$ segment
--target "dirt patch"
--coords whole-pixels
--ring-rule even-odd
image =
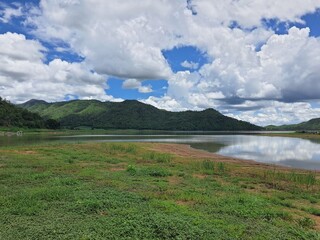
[[[152,144],[150,148],[150,150],[153,150],[159,152],[163,152],[173,154],[182,157],[188,157],[195,158],[193,157],[202,158],[217,158],[222,156],[200,150],[194,149],[189,146],[190,145],[176,144],[166,144],[162,143],[160,144]]]
[[[318,231],[320,231],[320,217],[318,216],[311,215],[313,216],[309,217],[315,221],[315,227],[314,228]]]
[[[306,212],[296,208],[286,208],[286,210],[292,214],[293,214],[293,218],[295,221],[299,221],[297,220],[300,219],[304,217],[307,217],[313,220],[315,224],[313,228],[314,229],[317,231],[320,231],[320,217],[307,213]]]
[[[22,151],[14,150],[0,150],[0,152],[8,153],[12,153],[24,155],[28,155],[37,154],[37,153],[36,151],[26,150],[20,150]]]
[[[37,152],[35,151],[21,151],[18,153],[28,155],[37,154]]]
[[[100,210],[99,215],[103,216],[107,216],[108,214],[109,213],[105,211],[101,211]]]
[[[174,185],[176,185],[180,183],[181,182],[181,178],[180,178],[176,176],[170,176],[168,179],[169,184]]]
[[[126,169],[122,167],[118,168],[114,168],[108,169],[112,172],[114,172],[125,171]]]
[[[193,174],[192,176],[195,178],[201,179],[205,179],[207,176],[208,175],[202,174]]]
[[[221,162],[238,163],[241,161],[241,163],[246,163],[258,165],[262,165],[262,164],[247,160],[241,160],[235,158],[227,157],[222,156],[217,154],[208,152],[204,150],[195,149],[190,146],[191,145],[179,144],[168,144],[162,143],[160,144],[152,144],[149,148],[149,150],[151,150],[159,152],[172,154],[180,157],[198,159],[209,159],[214,160],[217,162]]]
[[[190,201],[182,200],[178,200],[176,201],[175,201],[177,205],[182,206],[189,206],[195,204],[195,201]]]
[[[94,162],[78,162],[77,164],[82,168],[94,166],[97,166],[98,164]]]

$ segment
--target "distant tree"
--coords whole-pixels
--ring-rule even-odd
[[[46,128],[51,129],[59,129],[60,127],[60,122],[59,122],[56,120],[52,119],[48,119],[45,124],[46,126]]]

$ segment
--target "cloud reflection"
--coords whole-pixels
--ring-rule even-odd
[[[313,169],[320,169],[320,145],[307,140],[295,138],[252,136],[235,136],[232,141],[229,140],[230,145],[224,147],[218,151],[218,154],[245,159],[252,159],[261,162],[278,164],[295,167]]]

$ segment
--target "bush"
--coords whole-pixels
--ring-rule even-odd
[[[131,175],[136,175],[137,174],[137,170],[135,166],[132,165],[128,165],[127,170],[126,171]]]

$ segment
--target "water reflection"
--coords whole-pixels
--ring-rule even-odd
[[[294,159],[303,160],[307,159],[312,160],[316,160],[320,158],[320,149],[319,145],[311,142],[307,140],[296,139],[292,138],[282,138],[274,137],[270,138],[264,137],[258,137],[246,142],[238,142],[230,146],[225,147],[218,152],[225,155],[237,155],[243,158],[247,158],[258,157],[261,161],[266,162],[284,161],[290,159]]]
[[[294,138],[273,137],[253,136],[235,136],[233,139],[233,143],[220,149],[217,153],[222,155],[255,160],[261,162],[277,164],[293,167],[296,167],[308,169],[320,169],[320,145],[311,141],[302,139]]]

